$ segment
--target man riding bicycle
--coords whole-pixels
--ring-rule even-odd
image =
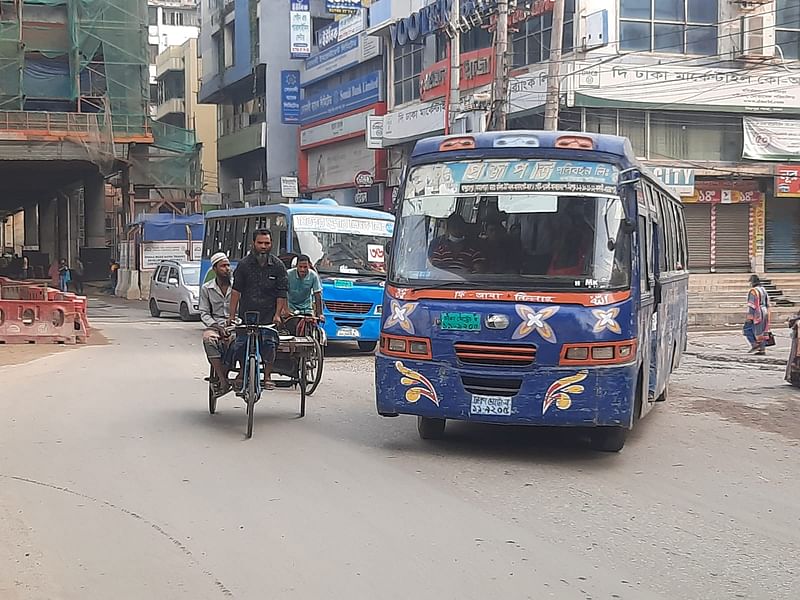
[[[311,260],[307,255],[299,255],[296,260],[296,266],[287,272],[288,282],[288,309],[294,315],[315,315],[320,321],[324,321],[322,298],[322,288],[320,279],[317,273],[312,269]],[[298,319],[291,319],[287,322],[287,326],[293,335],[297,334]]]
[[[233,278],[233,290],[231,296],[230,316],[237,315],[243,321],[247,312],[258,312],[258,325],[280,324],[288,312],[287,303],[288,285],[287,272],[283,262],[271,253],[272,245],[272,236],[268,229],[258,229],[253,232],[253,243],[251,252],[237,265]],[[261,330],[260,345],[261,356],[264,363],[265,389],[273,388],[270,377],[278,343],[277,334],[268,330]],[[239,333],[234,343],[234,353],[243,365],[243,355],[247,342],[247,334]],[[235,381],[241,385],[242,373]]]
[[[211,257],[211,266],[215,275],[214,279],[204,284],[200,291],[199,307],[201,320],[206,327],[203,333],[203,343],[207,358],[213,368],[218,384],[218,395],[223,395],[232,389],[227,377],[229,368],[224,363],[224,359],[230,340],[230,333],[225,329],[230,317],[231,281],[231,265],[227,256],[223,252],[218,252]]]

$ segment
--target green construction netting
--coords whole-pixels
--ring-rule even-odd
[[[20,27],[18,21],[1,20],[0,25],[0,109],[9,110],[17,109],[20,103],[22,84],[23,55],[20,42]],[[0,18],[6,19],[6,15],[2,14]]]
[[[194,150],[197,143],[195,132],[193,130],[189,130],[164,123],[155,120],[151,125],[154,139],[154,144],[156,147],[177,152],[190,152]]]
[[[195,150],[191,152],[179,153],[157,156],[134,156],[130,157],[131,165],[131,182],[137,185],[190,190],[200,190],[200,176],[199,151]]]

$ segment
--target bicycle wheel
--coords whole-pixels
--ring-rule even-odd
[[[322,347],[314,335],[313,339],[314,343],[314,349],[310,358],[305,361],[306,365],[306,394],[310,396],[315,392],[321,380],[323,371],[324,357]]]
[[[247,369],[247,373],[248,377],[246,393],[247,413],[248,420],[247,425],[247,432],[246,436],[248,439],[252,437],[253,430],[254,410],[257,395],[259,374],[258,369],[258,359],[252,355],[248,360]]]
[[[210,370],[208,390],[209,412],[210,414],[214,415],[216,411],[217,399],[216,388],[214,384],[215,373],[214,373],[213,366]]]
[[[299,362],[299,384],[301,400],[300,401],[300,418],[305,417],[307,389],[308,384],[307,377],[307,358],[301,358]]]

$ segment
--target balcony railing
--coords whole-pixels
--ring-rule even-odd
[[[0,137],[25,138],[100,138],[104,135],[103,130],[106,126],[105,115],[96,113],[75,113],[32,111],[0,111]],[[112,119],[114,137],[118,139],[133,138],[144,141],[153,136],[146,115],[115,115]]]

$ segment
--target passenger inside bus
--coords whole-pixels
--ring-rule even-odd
[[[445,235],[436,238],[430,243],[428,255],[430,262],[435,267],[453,272],[478,272],[483,268],[485,260],[484,256],[477,247],[474,238],[470,234],[469,228],[463,217],[457,213],[453,213],[447,219],[447,227]]]

